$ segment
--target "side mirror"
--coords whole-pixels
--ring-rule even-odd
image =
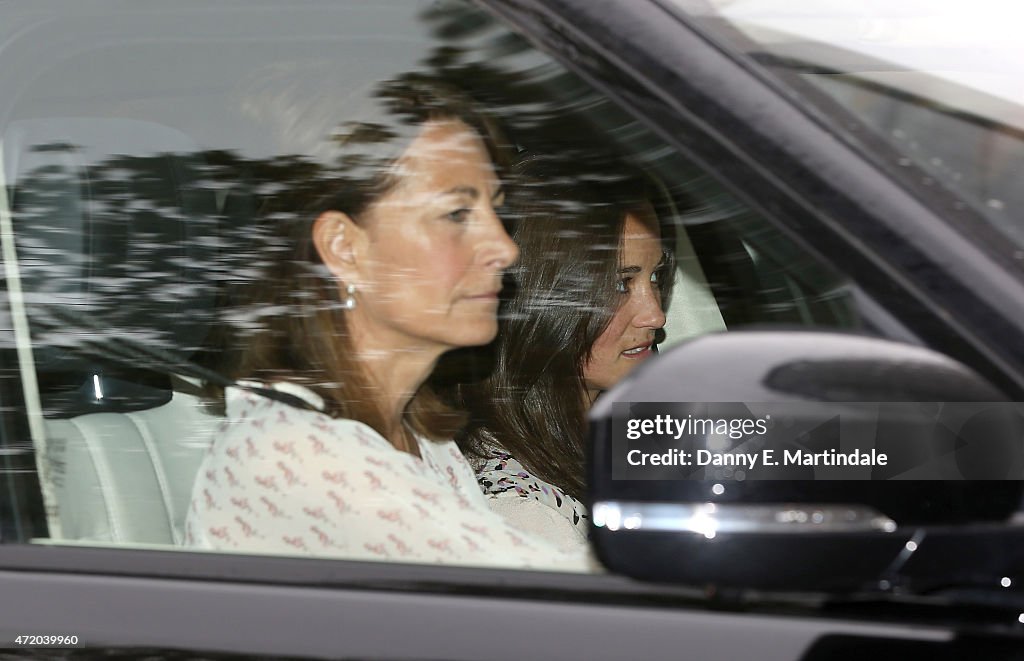
[[[705,336],[683,344],[650,361],[601,397],[590,412],[590,502],[593,518],[592,539],[599,557],[610,570],[636,578],[724,588],[791,591],[927,590],[942,585],[990,583],[1024,574],[1024,528],[1009,521],[1021,504],[1024,451],[1021,410],[981,377],[952,359],[923,348],[840,333],[792,331],[748,331]]]

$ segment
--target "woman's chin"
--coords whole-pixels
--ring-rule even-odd
[[[492,318],[483,320],[466,320],[453,323],[447,338],[446,344],[452,349],[486,345],[496,338],[498,330],[497,320]]]

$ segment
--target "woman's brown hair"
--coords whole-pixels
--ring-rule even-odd
[[[568,173],[534,162],[519,166],[507,197],[508,213],[515,226],[512,236],[520,248],[520,262],[512,268],[516,288],[503,307],[498,337],[490,348],[491,373],[481,384],[461,386],[458,399],[471,415],[468,427],[457,439],[469,457],[485,458],[494,444],[511,454],[536,476],[578,497],[584,492],[585,391],[583,371],[593,345],[609,323],[619,303],[616,290],[626,214],[642,215],[658,198],[651,184],[641,175]],[[666,250],[660,269],[663,296],[667,297],[674,268],[671,252]],[[668,227],[662,229],[664,246],[671,244]]]

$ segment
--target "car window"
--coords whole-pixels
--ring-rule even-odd
[[[259,290],[268,266],[286,258],[279,235],[266,228],[302,218],[318,184],[364,163],[337,161],[323,145],[368,96],[366,90],[393,89],[428,76],[446,79],[486,110],[507,140],[509,164],[496,174],[515,197],[517,162],[555,160],[564,176],[587,179],[627,170],[644,177],[675,271],[664,301],[663,348],[692,336],[766,324],[879,331],[862,315],[856,285],[738,198],[716,170],[689,161],[617,104],[481,10],[466,3],[408,1],[303,3],[264,1],[160,4],[50,2],[4,4],[0,29],[2,170],[3,254],[11,322],[4,343],[4,371],[19,380],[5,414],[27,420],[23,437],[3,438],[36,472],[39,482],[17,482],[19,497],[45,506],[45,526],[5,520],[3,543],[112,545],[143,549],[188,547],[188,512],[215,498],[195,486],[212,445],[229,427],[217,389],[269,320],[291,314],[288,305],[253,304],[238,293]],[[285,499],[302,479],[283,467],[269,488]],[[296,554],[371,559],[339,548],[323,551],[295,544]],[[307,394],[283,391],[266,406],[293,406]],[[402,562],[402,539],[374,554]],[[232,530],[241,552],[260,550],[245,543],[245,523]],[[272,516],[276,501],[252,501],[236,507],[260,508]],[[497,209],[508,230],[522,219]],[[217,473],[208,479],[229,483],[233,476]],[[321,507],[343,506],[330,498]]]
[[[732,45],[752,56],[779,81],[792,87],[796,98],[839,131],[882,158],[889,172],[928,198],[936,188],[950,189],[957,197],[944,205],[953,210],[971,209],[993,230],[991,240],[968,228],[967,234],[1020,262],[1024,237],[1021,193],[1014,176],[1024,158],[1022,134],[1019,42],[1012,28],[1019,18],[1019,8],[994,1],[967,6],[957,2],[864,3],[840,1],[792,3],[769,0],[716,0],[698,3],[680,0],[675,3]]]

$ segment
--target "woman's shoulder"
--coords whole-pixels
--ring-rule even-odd
[[[259,464],[261,459],[273,463],[283,453],[295,461],[313,457],[319,462],[350,461],[357,457],[373,457],[396,452],[391,444],[373,428],[359,421],[331,417],[318,407],[322,402],[313,392],[293,384],[285,384],[285,390],[278,384],[250,389],[247,382],[244,387],[228,388],[225,394],[226,416],[210,448],[210,454],[225,460],[238,458],[239,454],[250,459],[252,464]],[[301,406],[294,400],[274,398],[274,392],[283,392],[309,405]]]
[[[245,386],[228,388],[225,397],[227,422],[230,427],[241,428],[247,427],[258,433],[269,429],[284,428],[294,433],[297,430],[308,430],[310,434],[336,438],[351,438],[366,444],[390,444],[373,428],[357,420],[330,417],[325,411],[322,398],[310,389],[293,383],[279,382],[265,385],[243,382]]]
[[[398,450],[374,428],[360,421],[329,416],[317,405],[322,401],[313,392],[293,384],[271,384],[249,389],[247,382],[243,388],[230,388],[226,394],[227,418],[210,451],[210,462],[228,462],[244,459],[251,470],[280,469],[279,461],[292,461],[306,465],[306,472],[314,465],[321,473],[361,471],[392,480],[425,478],[436,484],[450,484],[480,497],[473,472],[455,444],[449,441],[432,441],[419,437],[420,457]],[[275,399],[274,392],[284,392],[309,404],[304,407],[294,400]]]

